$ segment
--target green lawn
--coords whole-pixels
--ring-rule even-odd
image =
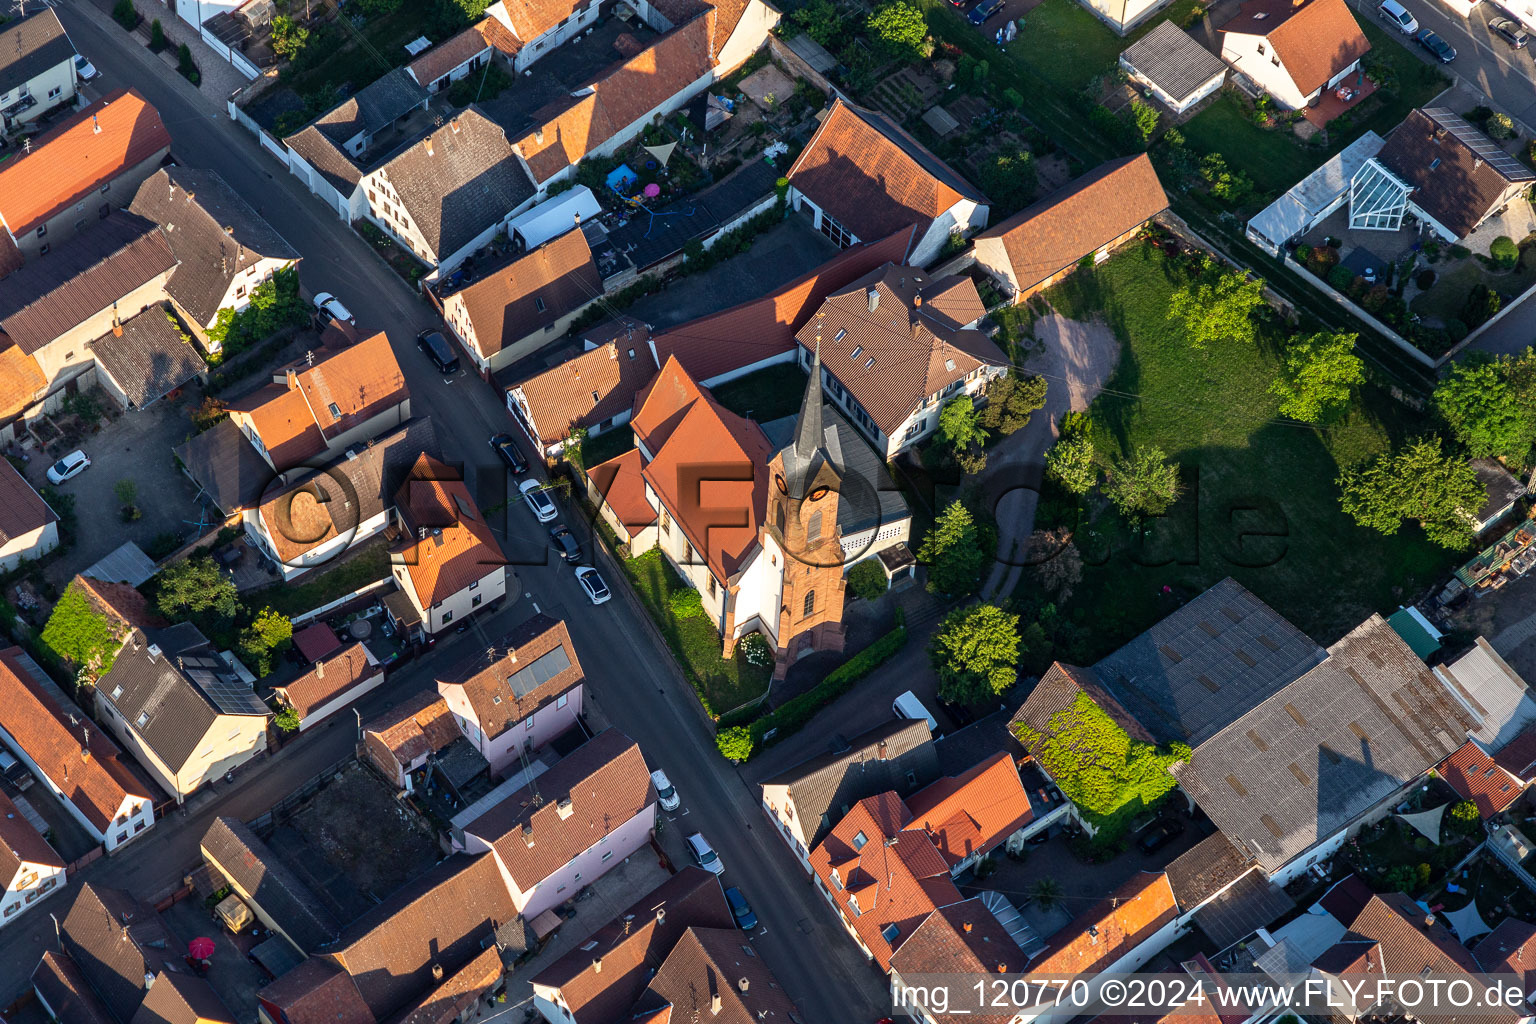
[[[433,4],[411,1],[388,13],[372,17],[359,30],[346,20],[346,15],[312,33],[305,51],[297,62],[283,71],[283,83],[307,100],[318,91],[328,92],[349,83],[352,95],[393,69],[408,63],[412,58],[404,49],[405,44],[424,34],[437,42],[441,33],[429,29]],[[341,97],[332,97],[320,109],[321,113]]]
[[[242,596],[242,603],[253,611],[268,607],[291,618],[338,599],[368,584],[389,577],[390,571],[387,545],[382,539],[376,543],[367,544],[335,566],[304,574],[298,583],[276,584],[249,592]]]
[[[672,616],[668,602],[671,595],[688,587],[658,550],[654,548],[624,563],[626,572],[700,698],[707,712],[717,717],[765,694],[773,666],[752,666],[739,654],[729,662],[721,658],[722,639],[708,615],[679,620]]]
[[[1182,25],[1195,7],[1195,0],[1179,0],[1127,37],[1119,37],[1076,0],[1046,0],[1024,16],[1024,23],[1015,41],[1005,48],[1008,55],[1027,64],[1043,79],[1063,92],[1074,92],[1084,90],[1095,77],[1110,71],[1117,65],[1119,54],[1158,23],[1169,18]]]
[[[629,424],[607,430],[595,436],[589,436],[583,441],[580,451],[580,462],[587,467],[593,467],[625,453],[635,447],[633,431]]]
[[[1379,390],[1369,387],[1345,422],[1324,431],[1282,419],[1268,387],[1277,372],[1273,338],[1253,348],[1195,352],[1165,313],[1182,276],[1156,248],[1135,245],[1093,271],[1076,273],[1047,295],[1056,309],[1076,320],[1103,314],[1124,343],[1120,364],[1091,410],[1093,435],[1101,459],[1141,444],[1157,444],[1184,468],[1185,495],[1166,518],[1154,521],[1144,542],[1107,509],[1076,533],[1086,564],[1083,579],[1061,611],[1083,627],[1071,657],[1094,661],[1167,614],[1176,603],[1231,575],[1322,644],[1331,643],[1374,611],[1389,612],[1453,567],[1459,556],[1425,541],[1414,525],[1389,538],[1357,526],[1341,512],[1335,481],[1341,463],[1357,464],[1417,427],[1419,422]],[[1016,596],[1033,608],[1041,601],[1032,574],[1026,573]]]
[[[729,410],[763,423],[797,414],[806,389],[807,375],[796,362],[769,366],[711,389],[715,398]]]

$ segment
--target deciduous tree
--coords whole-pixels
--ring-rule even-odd
[[[977,703],[1007,690],[1016,681],[1020,641],[1018,615],[1006,613],[995,605],[984,604],[954,610],[943,620],[930,645],[930,660],[939,678],[939,696],[945,701],[963,704]]]
[[[1447,548],[1465,548],[1473,537],[1470,515],[1480,508],[1487,495],[1470,465],[1457,455],[1442,452],[1439,438],[1416,441],[1396,453],[1387,453],[1362,469],[1345,471],[1338,479],[1343,510],[1358,523],[1392,536],[1406,518],[1419,522],[1429,540]]]
[[[1503,356],[1495,358],[1477,353],[1453,365],[1447,377],[1436,389],[1433,396],[1435,407],[1451,429],[1454,436],[1474,457],[1495,456],[1508,458],[1521,466],[1528,464],[1532,444],[1536,442],[1536,354],[1529,348],[1518,357]]]
[[[922,9],[900,0],[894,0],[872,11],[867,23],[870,34],[892,57],[918,59],[923,55],[923,46],[927,33],[926,21]]]
[[[1256,327],[1252,314],[1264,304],[1262,280],[1250,280],[1240,271],[1220,272],[1216,280],[1195,282],[1174,293],[1169,303],[1168,318],[1181,322],[1193,348],[1205,349],[1214,344],[1228,342],[1252,344],[1256,337]]]
[[[955,501],[941,511],[919,549],[919,558],[927,567],[927,585],[930,590],[953,597],[971,594],[979,587],[981,574],[989,553],[981,549],[977,526],[969,510],[960,501]]]
[[[1163,450],[1156,445],[1139,445],[1129,457],[1116,458],[1108,476],[1103,492],[1123,515],[1136,521],[1164,513],[1178,498],[1181,488],[1178,466],[1169,462]]]
[[[1032,414],[1044,406],[1048,382],[1041,376],[1022,376],[1011,369],[1006,375],[993,379],[986,387],[985,394],[987,401],[979,414],[981,427],[995,429],[1006,435],[1010,435],[1027,424]]]
[[[1094,443],[1086,433],[1063,436],[1048,452],[1046,458],[1046,471],[1067,490],[1076,495],[1085,494],[1098,483],[1099,470],[1095,460]]]
[[[211,610],[226,618],[234,618],[238,608],[238,595],[234,583],[220,571],[211,558],[204,556],[176,562],[162,570],[158,578],[157,607],[167,619],[184,620],[188,615]]]
[[[1353,353],[1357,335],[1321,332],[1293,339],[1286,351],[1281,376],[1272,383],[1270,390],[1281,398],[1280,411],[1291,418],[1308,422],[1316,422],[1348,405],[1353,390],[1365,381],[1363,361]]]

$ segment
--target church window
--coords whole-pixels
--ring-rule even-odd
[[[780,502],[776,504],[776,526],[781,536],[784,532],[786,523],[785,506]]]
[[[822,531],[822,512],[819,510],[812,514],[809,521],[808,530],[808,539],[816,539],[820,538]]]
[[[809,616],[813,614],[815,610],[815,591],[807,591],[803,604],[803,616]]]

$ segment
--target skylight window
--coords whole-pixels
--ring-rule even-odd
[[[833,339],[834,343],[838,343],[846,337],[847,333],[846,329],[839,329]]]
[[[954,372],[956,365],[953,359],[946,359],[945,363],[946,371]]]
[[[861,849],[867,843],[868,839],[866,835],[863,831],[859,831],[852,839],[852,844],[856,852]]]
[[[875,357],[872,356],[867,359],[865,364],[866,368],[872,368],[875,362]]]
[[[150,716],[148,712],[141,712],[139,716],[137,717],[136,722],[137,727],[142,728],[146,726]]]
[[[863,351],[862,346],[856,346],[850,355],[851,358],[857,360],[861,355]]]
[[[328,405],[328,409],[333,418],[339,419],[342,414],[338,405],[333,402]]]

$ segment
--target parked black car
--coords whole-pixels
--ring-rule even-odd
[[[1433,32],[1428,30],[1422,30],[1416,37],[1417,43],[1443,63],[1450,63],[1456,58],[1457,52],[1450,44]]]
[[[557,524],[549,529],[552,547],[559,552],[561,557],[565,562],[574,564],[581,561],[583,557],[583,550],[580,544],[568,528],[562,524]]]
[[[460,366],[458,356],[442,333],[434,329],[425,329],[418,334],[417,345],[432,361],[443,375],[450,378],[458,373]]]
[[[506,433],[499,433],[490,438],[489,443],[498,456],[512,473],[519,476],[525,474],[528,468],[527,464],[518,450],[515,442],[511,435]]]
[[[1147,828],[1138,840],[1137,845],[1143,854],[1152,854],[1170,843],[1184,831],[1184,824],[1174,819],[1162,819]]]

